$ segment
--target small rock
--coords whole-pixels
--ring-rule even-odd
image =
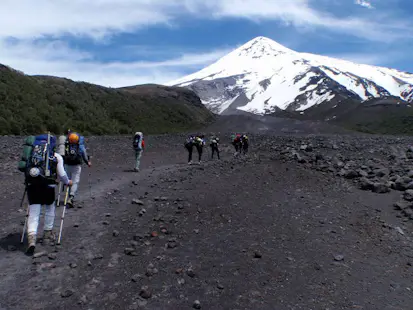
[[[378,193],[386,193],[390,192],[390,188],[385,184],[379,183],[374,183],[373,186],[373,192]]]
[[[70,262],[69,267],[73,269],[76,268],[77,268],[78,265],[75,263],[71,263]]]
[[[143,239],[144,237],[144,236],[140,234],[137,234],[133,236],[133,240],[138,241]]]
[[[138,274],[134,274],[131,278],[131,281],[134,282],[138,282],[141,278],[142,277]]]
[[[118,230],[114,230],[112,234],[113,234],[114,238],[115,237],[119,236],[120,232]]]
[[[134,248],[125,248],[124,251],[125,254],[128,255],[133,255],[134,252]]]
[[[107,213],[106,212],[105,217],[111,217],[111,213]]]
[[[218,283],[217,286],[218,289],[223,290],[224,288],[224,286],[222,284]]]
[[[149,264],[148,268],[147,269],[145,274],[147,277],[151,277],[158,273],[158,269],[153,266],[153,264]]]
[[[87,297],[86,295],[82,295],[78,302],[78,304],[86,304],[88,300],[87,301]]]
[[[55,260],[57,257],[58,256],[54,253],[50,253],[49,255],[48,253],[48,258],[51,260]]]
[[[107,221],[103,221],[102,224],[105,225],[109,225],[109,222]]]
[[[359,177],[359,173],[357,171],[353,170],[346,170],[345,172],[344,170],[343,176],[347,179],[353,179]]]
[[[360,180],[360,189],[365,190],[373,190],[374,188],[374,183],[368,179],[364,177],[363,176]]]
[[[404,187],[407,189],[413,189],[413,181],[411,182],[410,182]]]
[[[195,300],[193,306],[194,309],[201,309],[201,304],[199,300]]]
[[[61,297],[66,298],[72,296],[74,294],[74,290],[70,289],[67,289],[61,292]]]
[[[344,260],[344,256],[340,254],[336,255],[334,257],[335,262],[336,261],[343,261]]]
[[[143,205],[144,205],[143,201],[142,201],[138,199],[133,199],[132,202],[132,204]]]
[[[142,286],[141,290],[139,294],[142,298],[147,299],[151,298],[152,297],[152,293],[148,287],[149,286]]]
[[[177,246],[177,245],[176,241],[169,241],[167,245],[167,247],[173,249],[171,248],[176,248]]]
[[[260,252],[256,251],[254,253],[254,258],[262,258],[262,254]]]
[[[36,253],[33,255],[33,259],[43,257],[41,256],[46,256],[47,254],[47,252],[43,251],[41,252]]]
[[[8,245],[7,250],[10,251],[16,251],[17,247],[16,249],[16,246],[12,245]]]
[[[412,205],[404,201],[399,201],[394,204],[394,209],[399,210],[404,210],[410,207]]]
[[[199,234],[199,229],[194,229],[194,233]]]
[[[194,278],[195,277],[195,273],[192,269],[188,269],[186,273],[189,277]]]
[[[410,190],[406,190],[403,194],[403,198],[408,201],[413,201],[413,190],[409,189]]]
[[[93,259],[96,260],[103,259],[103,255],[101,254],[96,254]]]
[[[181,278],[179,279],[178,280],[178,284],[182,285],[185,284],[185,279]]]
[[[399,234],[404,235],[405,234],[401,228],[399,227],[395,227],[395,229]]]
[[[389,173],[388,169],[384,168],[380,168],[382,169],[378,169],[374,171],[375,175],[380,178],[385,176],[389,174]]]

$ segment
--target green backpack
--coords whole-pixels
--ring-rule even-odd
[[[20,161],[18,163],[18,170],[25,173],[27,165],[27,161],[30,159],[33,148],[33,145],[35,141],[36,137],[34,136],[30,136],[26,138],[24,143],[21,157]]]

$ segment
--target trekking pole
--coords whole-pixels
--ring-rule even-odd
[[[47,140],[46,155],[46,167],[45,176],[48,177],[52,174],[51,173],[49,165],[49,158],[50,154],[49,150],[50,146],[50,138],[51,140],[50,132],[48,132]]]
[[[29,213],[29,206],[28,204],[26,212],[24,225],[22,233],[22,237],[21,238],[20,243],[22,243],[24,242],[25,232],[27,224]],[[23,206],[23,205],[27,190],[27,186],[26,185],[24,192],[21,202],[20,207],[21,210]]]
[[[60,245],[61,237],[63,226],[64,219],[66,208],[69,192],[69,186],[67,186],[64,202],[64,207],[62,213],[60,227],[58,239],[57,245]]]
[[[58,192],[57,207],[61,206],[60,205],[60,201],[62,189],[62,182],[59,182]]]

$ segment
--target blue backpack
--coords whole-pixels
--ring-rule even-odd
[[[55,184],[57,172],[57,160],[54,155],[56,144],[56,138],[48,133],[36,136],[28,136],[25,141],[21,158],[18,165],[20,171],[25,173],[26,183],[33,184]]]

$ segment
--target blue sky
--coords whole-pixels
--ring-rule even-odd
[[[0,9],[2,16],[0,23],[0,62],[29,74],[43,74],[60,76],[114,87],[146,83],[165,83],[196,71],[212,63],[233,49],[258,36],[266,36],[296,51],[314,53],[346,59],[362,63],[391,67],[404,71],[413,72],[413,20],[408,12],[413,12],[413,0],[200,0],[62,0],[58,1],[38,0],[0,0]]]

